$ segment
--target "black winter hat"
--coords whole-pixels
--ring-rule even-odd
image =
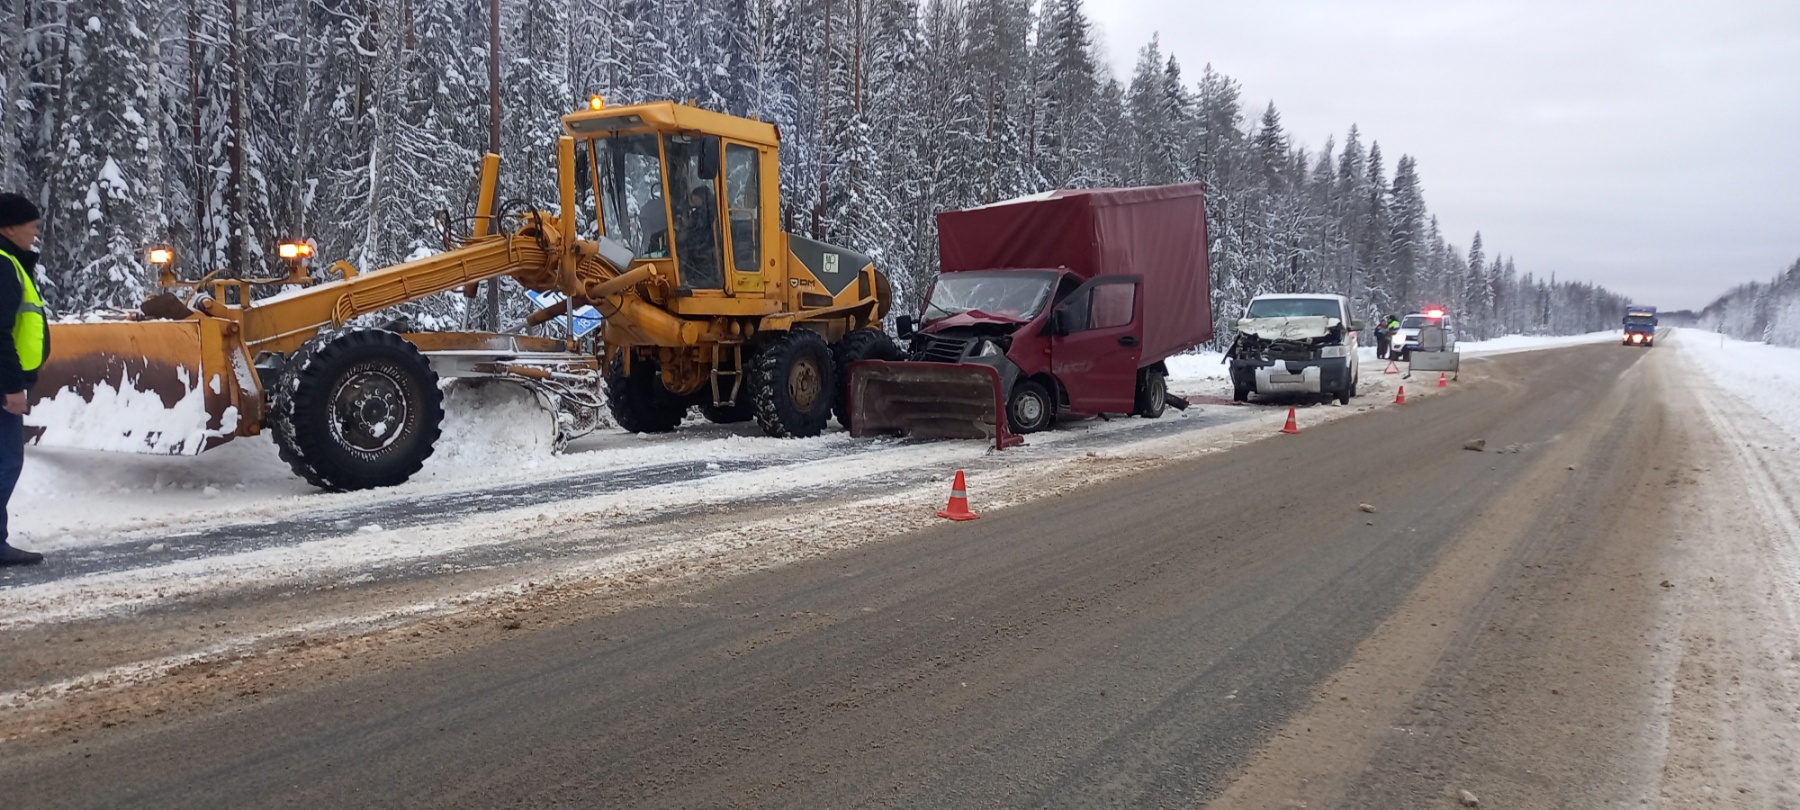
[[[0,193],[0,227],[10,227],[24,224],[41,219],[41,214],[37,206],[24,196],[14,193]]]

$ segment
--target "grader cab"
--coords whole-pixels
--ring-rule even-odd
[[[189,455],[268,429],[292,469],[322,489],[347,490],[399,484],[418,471],[431,453],[443,420],[441,378],[487,378],[525,385],[554,415],[559,441],[599,428],[602,402],[620,428],[641,432],[673,431],[693,405],[717,423],[754,420],[772,437],[818,435],[833,411],[848,420],[843,381],[850,362],[899,356],[879,324],[892,299],[888,280],[861,255],[779,230],[778,135],[774,125],[666,102],[608,108],[597,101],[564,119],[558,146],[558,206],[495,217],[499,157],[483,158],[477,215],[469,232],[437,255],[365,272],[338,260],[330,280],[314,281],[304,269],[305,248],[284,248],[288,276],[251,280],[240,272],[180,281],[168,253],[155,253],[164,285],[189,294],[156,296],[138,311],[51,325],[52,356],[41,372],[27,424],[27,440],[45,446]],[[454,289],[473,296],[479,283],[503,277],[563,300],[526,318],[530,328],[591,305],[604,317],[599,344],[517,333],[407,332],[373,322],[382,310]],[[251,292],[266,283],[289,285],[282,293],[258,299]]]

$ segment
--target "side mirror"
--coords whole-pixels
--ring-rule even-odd
[[[1050,335],[1057,336],[1066,336],[1068,333],[1066,322],[1066,310],[1061,308],[1052,311],[1046,324],[1046,330]]]
[[[1364,331],[1366,327],[1365,323],[1359,320],[1350,320],[1350,331],[1360,332]]]
[[[900,339],[908,339],[912,337],[916,334],[916,326],[913,316],[904,314],[897,316],[896,321],[897,334]]]

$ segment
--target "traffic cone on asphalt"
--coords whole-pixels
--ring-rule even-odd
[[[1300,431],[1297,425],[1295,408],[1290,405],[1285,425],[1279,432],[1285,434],[1298,434]]]
[[[1447,374],[1444,372],[1440,372],[1440,378],[1436,387],[1443,388],[1447,387]]]
[[[979,519],[979,515],[970,511],[967,503],[965,479],[963,470],[958,470],[954,478],[953,489],[945,510],[938,511],[937,515],[943,518],[960,521]]]
[[[1386,374],[1394,374],[1399,373],[1396,361],[1391,360],[1383,373]]]
[[[1403,384],[1398,387],[1396,398],[1394,402],[1402,405],[1406,403]]]

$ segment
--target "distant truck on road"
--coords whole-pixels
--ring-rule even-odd
[[[1622,341],[1623,345],[1649,347],[1653,345],[1658,321],[1656,308],[1652,306],[1634,306],[1627,306],[1623,320],[1624,330]]]

